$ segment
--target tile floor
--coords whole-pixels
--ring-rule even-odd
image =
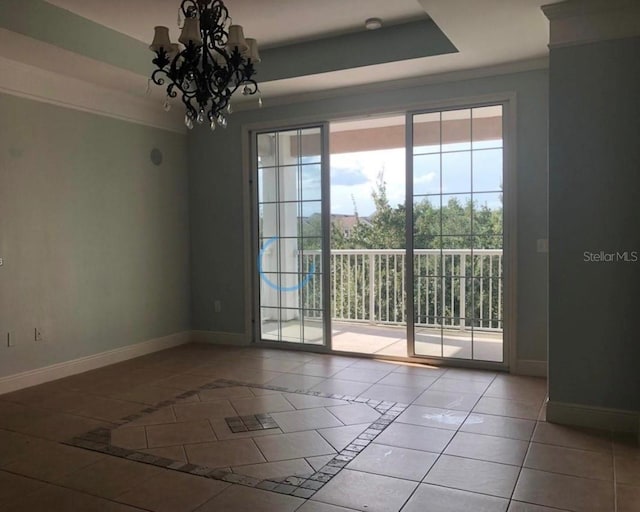
[[[578,511],[640,511],[640,449],[630,440],[600,432],[585,432],[544,422],[545,381],[490,372],[438,368],[278,350],[188,345],[10,394],[0,395],[0,509],[9,512],[68,511],[251,512],[380,512],[505,511],[511,512]],[[257,480],[282,476],[314,474],[371,428],[381,415],[370,406],[331,394],[405,403],[404,411],[308,499],[184,473],[63,444],[76,436],[102,428],[112,431],[111,443],[156,457],[230,471]],[[270,414],[279,428],[232,433],[225,417]],[[120,420],[166,400],[172,403],[122,424]],[[201,387],[220,379],[241,381],[236,385],[207,389]]]

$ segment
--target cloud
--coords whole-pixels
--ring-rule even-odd
[[[355,186],[365,184],[369,182],[369,178],[365,175],[361,169],[357,168],[337,167],[333,167],[331,170],[331,185],[336,186]]]
[[[437,173],[435,172],[429,172],[426,174],[421,175],[417,176],[414,176],[414,184],[418,183],[423,184],[428,184],[434,182],[438,177]]]

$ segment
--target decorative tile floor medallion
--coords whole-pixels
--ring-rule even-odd
[[[70,440],[66,444],[168,469],[309,499],[337,474],[388,427],[409,405],[400,403],[257,384],[220,379],[177,396],[175,400],[164,401],[121,419],[111,428],[98,428]],[[349,429],[361,425],[360,433],[349,442],[333,446],[322,437],[322,432],[336,428]],[[263,476],[295,465],[296,461],[304,468],[289,476]],[[281,446],[299,452],[295,457],[277,455]],[[232,415],[238,408],[249,414]],[[226,463],[225,454],[229,456],[233,464]]]
[[[255,414],[255,415],[226,417],[225,420],[230,430],[234,433],[245,432],[249,432],[261,430],[278,429],[278,425],[270,414]]]

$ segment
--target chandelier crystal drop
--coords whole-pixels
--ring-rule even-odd
[[[216,123],[223,128],[228,124],[225,116],[232,113],[230,101],[235,91],[241,88],[243,96],[259,93],[257,82],[253,79],[256,73],[254,65],[260,61],[256,39],[245,38],[242,26],[232,24],[228,11],[222,0],[183,0],[178,13],[178,25],[182,30],[178,44],[170,42],[169,28],[161,26],[155,27],[155,36],[150,48],[156,55],[152,62],[156,67],[151,77],[154,83],[162,86],[167,83],[167,98],[164,107],[167,111],[170,107],[169,100],[179,95],[186,108],[185,125],[191,130],[195,122],[202,124],[207,118],[213,131]]]

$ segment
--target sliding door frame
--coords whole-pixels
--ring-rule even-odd
[[[469,100],[458,102],[447,102],[431,108],[424,108],[408,111],[405,118],[406,180],[406,224],[405,229],[406,251],[405,287],[407,295],[406,299],[407,335],[407,354],[410,359],[435,364],[454,363],[458,366],[481,368],[515,368],[515,339],[517,320],[516,296],[517,242],[517,222],[516,193],[517,181],[515,151],[515,94],[498,96],[493,100],[484,98],[480,101]],[[416,115],[491,106],[502,105],[503,163],[503,278],[504,300],[502,316],[503,326],[503,361],[499,362],[420,355],[415,352],[414,229],[413,187],[414,163],[414,119]]]
[[[245,260],[245,332],[242,338],[242,344],[260,347],[315,352],[375,359],[381,357],[374,354],[369,354],[333,351],[331,345],[331,315],[325,315],[325,333],[328,337],[327,343],[322,346],[292,343],[278,343],[259,340],[259,316],[256,317],[256,269],[254,254],[258,253],[255,233],[254,212],[257,196],[254,172],[257,166],[252,139],[256,132],[274,131],[324,125],[325,150],[330,156],[329,139],[329,122],[345,121],[376,115],[403,115],[493,104],[503,104],[504,211],[504,294],[504,361],[500,363],[454,359],[431,359],[420,356],[412,356],[409,351],[407,357],[384,356],[384,359],[404,362],[441,364],[445,362],[450,366],[483,369],[516,371],[517,281],[517,136],[517,97],[513,90],[495,93],[399,104],[364,109],[360,108],[346,111],[330,112],[325,116],[305,116],[276,121],[245,124],[241,127],[242,139],[243,209]],[[324,186],[323,193],[323,215],[330,219],[330,160],[323,157],[323,165],[327,166],[323,171]],[[326,307],[330,311],[330,286],[324,285],[323,295]],[[324,251],[323,265],[329,270],[330,252]],[[413,274],[413,268],[408,266],[405,279],[409,280],[409,270]],[[409,344],[409,323],[407,323],[407,341]],[[325,230],[330,230],[330,224],[325,221]],[[326,281],[331,273],[324,271]],[[407,318],[413,319],[413,310],[411,318],[407,310]]]
[[[261,129],[248,130],[250,153],[248,183],[250,201],[249,206],[250,238],[249,242],[252,264],[250,268],[252,294],[247,294],[251,303],[246,311],[251,311],[251,339],[254,343],[270,347],[297,348],[311,349],[315,351],[326,352],[331,351],[331,333],[330,244],[331,225],[330,220],[330,161],[329,138],[329,123],[325,121],[299,124],[266,125]],[[257,264],[256,257],[260,252],[258,199],[259,195],[257,178],[258,170],[258,152],[257,139],[260,134],[285,131],[301,130],[319,128],[321,132],[321,200],[322,248],[321,262],[322,266],[322,307],[323,341],[322,345],[309,344],[302,342],[267,340],[262,338],[261,322],[260,285],[261,278]]]

